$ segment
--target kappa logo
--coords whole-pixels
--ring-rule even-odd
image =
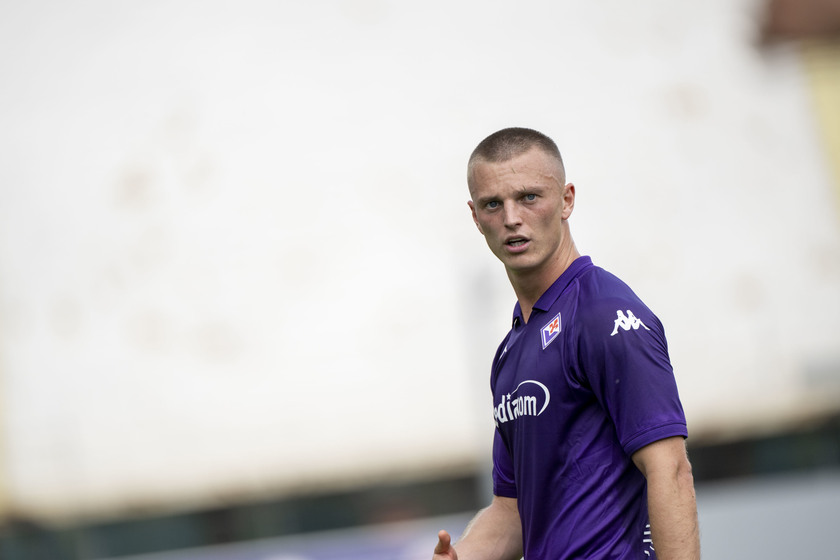
[[[614,328],[611,334],[612,337],[618,333],[619,327],[625,331],[629,331],[632,327],[633,330],[638,330],[639,327],[643,327],[646,330],[651,330],[628,309],[626,317],[621,310],[616,310],[617,318],[614,322]]]
[[[543,326],[541,331],[542,347],[544,350],[558,336],[561,331],[561,315],[559,312],[550,322]]]

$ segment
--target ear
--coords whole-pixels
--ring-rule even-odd
[[[563,195],[563,201],[562,220],[568,220],[572,213],[574,208],[575,198],[575,187],[573,183],[567,183],[564,188]]]
[[[475,206],[472,200],[468,200],[467,203],[471,211],[472,217],[475,224],[481,234],[484,235],[483,231],[477,219],[476,211],[475,210]]]

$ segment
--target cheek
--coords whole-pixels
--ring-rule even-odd
[[[532,223],[537,224],[541,227],[550,227],[550,226],[554,220],[555,213],[546,209],[542,209],[539,211],[535,211],[532,215]]]
[[[475,222],[479,230],[482,234],[486,236],[491,235],[492,237],[493,232],[497,230],[497,226],[492,218],[493,217],[483,216],[475,219]]]
[[[540,216],[539,220],[534,223],[538,223],[541,230],[554,233],[558,233],[562,231],[562,227],[563,221],[561,216],[556,212],[549,212]]]

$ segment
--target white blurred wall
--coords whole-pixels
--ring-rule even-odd
[[[468,217],[463,167],[474,144],[499,127],[537,127],[558,141],[579,196],[572,225],[580,250],[628,281],[664,321],[692,432],[761,428],[840,403],[840,224],[837,186],[832,183],[796,46],[756,47],[758,0],[675,3],[664,0],[527,2],[267,1],[0,2],[0,404],[6,505],[34,515],[87,515],[185,502],[202,503],[327,484],[456,471],[487,462],[492,425],[486,367],[509,321],[513,292]]]

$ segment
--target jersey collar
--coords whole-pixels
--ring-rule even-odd
[[[591,257],[587,256],[581,256],[576,259],[561,275],[542,295],[535,304],[533,310],[548,311],[555,302],[568,286],[583,272],[587,269],[593,266]],[[514,327],[518,325],[524,324],[520,304],[517,302],[514,309],[512,323]]]

